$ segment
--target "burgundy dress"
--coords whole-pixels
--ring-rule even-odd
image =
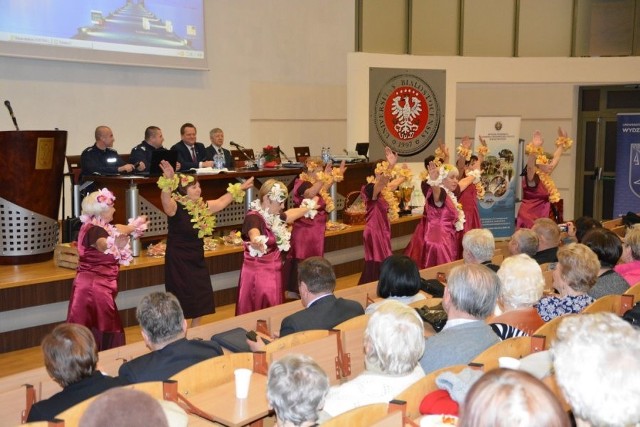
[[[527,184],[527,180],[526,176],[522,178],[523,198],[517,216],[516,225],[516,229],[523,228],[531,228],[535,220],[539,218],[548,218],[550,211],[549,193],[540,180],[537,174],[534,177],[535,186],[531,187]]]
[[[388,204],[380,192],[376,200],[372,200],[373,190],[374,183],[363,185],[361,192],[361,196],[366,204],[366,221],[363,234],[364,256],[365,261],[363,270],[358,284],[363,284],[378,280],[382,261],[392,255],[390,222],[387,215],[388,209]]]
[[[297,274],[298,264],[305,259],[314,256],[324,256],[325,235],[326,225],[326,204],[323,198],[319,196],[318,203],[317,214],[313,219],[302,217],[294,222],[291,233],[291,247],[287,254],[283,269],[283,277],[287,291],[298,293],[298,287]],[[295,207],[299,207],[304,199],[304,192],[312,185],[309,181],[304,181],[298,178],[294,185],[293,192],[293,201]]]
[[[422,269],[454,261],[458,258],[458,248],[457,233],[455,229],[455,223],[458,218],[458,212],[453,202],[444,191],[444,189],[441,189],[441,197],[444,197],[444,202],[441,207],[436,206],[434,202],[432,189],[429,188],[426,195],[426,203],[425,207],[427,219],[427,224],[424,231],[423,246],[420,262],[418,264],[419,268]]]
[[[191,220],[191,216],[182,204],[177,201],[177,209],[175,215],[168,218],[168,231],[165,260],[165,290],[175,295],[179,302],[187,319],[195,318],[215,312],[214,298],[209,271],[204,259],[203,239],[198,237],[198,230],[194,229]]]
[[[425,197],[425,205],[423,209],[423,215],[413,234],[411,239],[404,251],[404,255],[410,257],[416,264],[419,268],[423,268],[420,265],[422,258],[422,252],[424,245],[424,233],[427,226],[427,193],[430,189],[430,187],[425,180],[421,182],[421,191]]]
[[[84,325],[91,330],[95,338],[99,351],[125,345],[125,335],[115,301],[118,291],[117,281],[119,270],[119,264],[112,254],[105,254],[96,249],[94,245],[99,238],[108,237],[107,231],[101,227],[86,222],[81,228],[78,237],[78,245],[79,261],[77,269],[77,273],[72,286],[66,322]]]
[[[474,229],[482,228],[481,220],[480,220],[477,197],[477,190],[475,184],[471,183],[462,191],[457,195],[458,201],[462,206],[465,216],[465,221],[463,225],[463,229],[457,233],[458,245],[458,256],[462,256],[462,238],[467,231]]]
[[[236,315],[244,314],[283,303],[282,266],[281,252],[277,246],[275,236],[259,212],[252,210],[247,213],[243,226],[242,235],[244,243],[244,260],[241,268],[238,287],[238,295],[236,307]],[[253,228],[258,228],[261,234],[267,237],[267,252],[260,257],[250,256],[248,231]]]

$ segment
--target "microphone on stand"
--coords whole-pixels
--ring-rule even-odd
[[[255,163],[255,158],[253,158],[246,153],[246,148],[241,145],[236,143],[232,141],[228,143],[238,149],[248,161],[253,162],[253,166],[249,168],[257,171],[258,167]]]
[[[229,144],[235,147],[239,150],[243,151],[245,148],[242,146],[238,144],[233,141],[229,141],[231,142]]]
[[[279,145],[277,148],[279,153],[284,157],[287,162],[292,163],[293,163],[291,159],[284,153],[280,147]]]
[[[20,130],[18,126],[16,116],[15,118],[14,113],[9,100],[5,100],[4,103],[4,104],[8,110],[11,118],[16,129],[18,131]]]

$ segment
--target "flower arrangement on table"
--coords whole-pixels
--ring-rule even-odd
[[[279,150],[278,147],[274,147],[270,145],[266,145],[268,146],[263,147],[263,151],[262,155],[265,161],[264,166],[268,168],[277,166],[280,162]]]

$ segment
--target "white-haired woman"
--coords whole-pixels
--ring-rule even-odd
[[[496,309],[496,316],[487,321],[502,340],[517,336],[530,335],[545,323],[533,306],[542,298],[545,282],[541,269],[538,263],[526,254],[519,254],[504,259],[497,273],[501,283],[501,287]]]
[[[424,350],[424,327],[421,319],[415,310],[397,301],[384,301],[371,316],[365,331],[364,342],[366,370],[355,378],[341,385],[332,387],[325,402],[324,411],[330,415],[335,416],[354,408],[374,403],[386,403],[425,375],[419,363]]]
[[[540,316],[545,322],[563,314],[579,313],[595,300],[588,293],[595,283],[597,279],[600,267],[600,263],[596,254],[588,247],[578,242],[560,247],[558,251],[558,262],[553,274],[553,286],[559,292],[559,296],[550,296],[541,299],[535,306]]]
[[[313,218],[317,212],[317,198],[303,200],[299,208],[294,208],[284,211],[284,205],[288,196],[288,191],[285,184],[274,179],[268,179],[261,187],[258,193],[258,198],[251,203],[251,209],[246,215],[242,230],[242,236],[244,244],[244,259],[240,273],[238,288],[238,298],[236,306],[236,315],[247,313],[283,303],[284,293],[282,275],[282,252],[289,250],[291,235],[287,225],[304,216]]]
[[[90,329],[100,351],[126,344],[125,337],[115,300],[118,293],[117,281],[120,265],[128,265],[132,258],[129,242],[130,236],[141,236],[146,228],[146,217],[140,217],[130,221],[129,225],[111,224],[115,210],[114,205],[115,197],[107,188],[88,194],[82,201],[81,227],[78,235],[77,246],[79,259],[76,276],[73,282],[66,321],[83,325]]]

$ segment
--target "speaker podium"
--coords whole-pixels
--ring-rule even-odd
[[[0,265],[10,265],[34,263],[52,259],[54,250],[58,240],[59,226],[58,222],[61,188],[63,181],[67,136],[67,131],[0,131],[0,173],[2,177],[0,188]]]

